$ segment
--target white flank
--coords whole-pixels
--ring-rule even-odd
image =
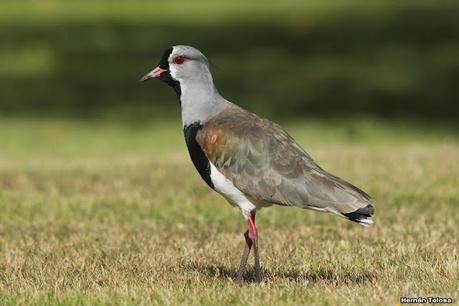
[[[210,176],[212,181],[214,185],[215,190],[221,194],[230,202],[238,206],[245,218],[249,218],[250,212],[256,208],[256,206],[248,200],[246,196],[227,178],[209,161],[211,167]]]

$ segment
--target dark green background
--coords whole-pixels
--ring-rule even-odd
[[[0,111],[3,115],[28,116],[58,116],[83,118],[118,117],[139,120],[150,120],[162,116],[177,116],[177,103],[173,91],[159,82],[139,83],[137,79],[156,65],[164,49],[172,44],[189,44],[202,50],[210,59],[215,80],[220,91],[226,98],[261,114],[272,117],[337,116],[360,114],[388,117],[413,117],[425,119],[454,121],[459,115],[459,1],[320,1],[246,2],[242,1],[220,2],[142,1],[2,1],[0,5]]]

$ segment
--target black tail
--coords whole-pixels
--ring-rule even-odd
[[[345,216],[350,220],[358,223],[364,225],[369,225],[373,223],[371,217],[374,213],[374,207],[370,204],[368,204],[368,205],[362,208],[360,208],[352,212],[343,214]]]

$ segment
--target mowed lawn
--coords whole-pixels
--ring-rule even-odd
[[[439,296],[458,298],[459,278],[459,144],[457,128],[437,127],[415,122],[394,121],[386,122],[361,118],[326,121],[299,120],[284,123],[291,133],[324,168],[356,184],[371,194],[376,211],[374,227],[366,228],[332,215],[294,208],[275,207],[259,211],[257,216],[264,282],[253,283],[253,260],[251,256],[246,286],[239,287],[234,280],[243,246],[242,234],[246,226],[239,211],[229,205],[203,183],[190,162],[183,140],[180,122],[156,122],[131,125],[123,123],[0,118],[0,304],[7,304],[189,304],[247,304],[251,305],[294,304],[362,305],[367,304],[396,305],[400,297]]]

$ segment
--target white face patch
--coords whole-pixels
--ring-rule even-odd
[[[182,114],[182,121],[185,126],[198,122],[204,123],[212,116],[220,111],[225,100],[219,94],[214,85],[213,79],[208,66],[208,62],[204,55],[198,50],[192,47],[186,46],[174,46],[172,51],[168,58],[169,70],[170,76],[175,80],[179,82],[180,90],[180,98]],[[173,63],[177,56],[183,56],[185,60],[181,63]]]
[[[177,80],[177,69],[176,64],[173,63],[173,60],[177,55],[176,47],[174,47],[173,50],[169,56],[168,61],[169,66],[169,70],[171,77],[175,80]]]

